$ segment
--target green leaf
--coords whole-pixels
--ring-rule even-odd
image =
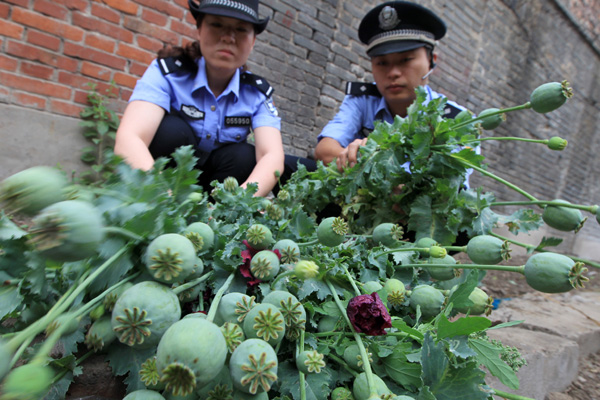
[[[437,320],[437,337],[439,340],[447,338],[451,338],[457,336],[469,335],[476,332],[482,331],[491,326],[491,321],[484,317],[462,317],[452,322],[450,322],[444,314],[441,314]]]
[[[392,320],[392,326],[398,330],[398,331],[407,333],[418,340],[423,340],[425,335],[421,332],[409,326],[408,325],[404,320],[397,318],[396,318]]]
[[[478,354],[477,360],[489,370],[491,374],[498,378],[503,384],[512,389],[515,390],[519,389],[520,384],[515,372],[500,358],[501,348],[484,339],[471,339],[469,340],[471,348]]]
[[[484,400],[489,399],[489,393],[483,392],[482,387],[485,383],[485,373],[481,370],[477,368],[478,363],[474,361],[465,362],[458,368],[453,367],[450,363],[445,351],[445,346],[443,342],[435,344],[429,332],[425,337],[422,349],[422,354],[421,359],[423,371],[423,383],[430,388],[431,392],[437,400],[452,400],[461,399]]]
[[[331,292],[327,284],[321,280],[311,279],[307,279],[303,281],[298,292],[298,299],[301,300],[309,296],[315,292],[319,300],[325,300],[329,296],[331,296]]]
[[[0,240],[9,240],[18,239],[23,237],[27,235],[27,232],[21,229],[15,224],[2,212],[2,214],[0,217]]]
[[[411,343],[401,343],[395,347],[392,355],[381,359],[385,368],[385,370],[391,379],[408,390],[413,390],[416,388],[421,387],[423,383],[421,377],[421,365],[417,363],[412,363],[407,360],[406,353],[411,351]]]
[[[18,308],[21,304],[24,298],[20,295],[16,286],[4,286],[0,288],[0,319],[2,319],[8,314],[12,312]]]
[[[329,386],[333,383],[331,374],[328,368],[323,368],[319,374],[305,374],[305,391],[306,397],[302,400],[320,400],[327,399],[331,390]],[[282,395],[291,395],[294,400],[300,400],[300,384],[298,371],[291,361],[286,361],[278,365],[278,381],[279,393]]]
[[[115,375],[118,376],[128,375],[124,382],[127,384],[127,391],[130,392],[147,388],[140,379],[139,373],[141,369],[141,364],[156,354],[156,347],[141,350],[137,350],[129,346],[118,343],[113,343],[108,349],[107,359]]]

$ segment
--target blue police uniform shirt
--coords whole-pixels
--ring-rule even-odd
[[[201,151],[209,152],[227,143],[245,142],[252,129],[265,126],[281,129],[281,120],[270,96],[271,89],[265,93],[257,88],[257,85],[243,84],[245,74],[250,74],[237,69],[225,90],[216,98],[208,86],[205,61],[202,56],[197,62],[197,72],[191,72],[188,68],[165,73],[165,68],[159,65],[160,59],[152,62],[136,85],[129,101],[140,100],[150,102],[159,106],[169,112],[176,111],[188,122],[200,140],[198,146]]]
[[[390,111],[384,98],[378,94],[350,95],[346,95],[342,103],[338,112],[330,122],[326,125],[318,136],[318,140],[327,137],[334,139],[339,142],[342,147],[347,147],[352,141],[367,137],[370,132],[374,130],[374,121],[384,121],[389,123],[393,123],[394,117]],[[427,94],[424,104],[426,104],[430,101],[445,96],[433,90],[427,85],[423,86]],[[466,109],[453,101],[447,100],[447,104],[461,111]],[[469,188],[468,178],[472,171],[470,168],[467,172],[467,178],[465,182],[465,188]],[[410,173],[410,162],[406,162],[403,166],[406,171]],[[477,147],[475,152],[479,153],[479,147]]]

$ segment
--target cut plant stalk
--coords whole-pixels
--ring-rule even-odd
[[[484,175],[489,177],[507,186],[512,189],[521,194],[532,201],[538,201],[536,198],[517,186],[499,177],[494,174],[487,171],[468,162],[453,154],[449,154],[450,158],[451,157],[467,168],[471,168],[479,172]]]
[[[360,353],[363,361],[363,366],[367,379],[369,390],[371,396],[378,396],[373,375],[373,374],[366,350],[361,337],[355,330],[352,324],[347,315],[346,311],[343,306],[335,288],[328,279],[323,280],[327,285],[332,294],[335,302],[352,332],[355,340],[359,348]]]
[[[228,289],[235,276],[235,273],[231,273],[227,279],[220,288],[215,295],[208,312],[207,319],[208,321],[213,322],[216,315],[219,303],[224,294]]]
[[[534,251],[539,252],[548,252],[548,250],[543,249],[533,245],[517,241],[513,239],[508,238],[492,232],[490,235],[494,236],[502,240],[504,240],[521,247],[525,248],[529,253]],[[583,263],[591,267],[600,268],[600,263],[585,259],[577,257],[571,256],[567,256],[574,261]]]

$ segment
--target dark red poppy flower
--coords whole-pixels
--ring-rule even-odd
[[[241,250],[241,255],[243,263],[239,269],[242,276],[247,279],[246,283],[248,287],[252,287],[257,285],[263,281],[253,276],[251,272],[250,267],[251,260],[254,255],[261,250],[257,250],[250,246],[247,240],[243,240],[243,244],[246,246],[246,250]],[[275,254],[281,259],[281,255],[279,250],[274,250]]]
[[[386,335],[385,328],[389,328],[392,326],[391,322],[391,318],[385,306],[381,301],[377,293],[375,292],[369,295],[367,294],[357,296],[351,299],[347,308],[347,315],[355,330],[359,333],[364,333],[371,336]]]

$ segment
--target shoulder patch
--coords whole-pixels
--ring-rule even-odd
[[[364,95],[382,97],[378,90],[375,84],[371,83],[357,82],[347,82],[346,87],[346,95],[350,95],[359,96]]]
[[[158,64],[160,69],[163,75],[167,75],[171,73],[181,72],[190,73],[195,73],[197,70],[197,65],[193,61],[186,57],[169,57],[165,58],[158,58]]]
[[[443,118],[448,118],[452,119],[456,117],[462,110],[459,108],[451,104],[448,103],[445,105]]]
[[[272,96],[274,90],[267,80],[257,75],[249,73],[242,73],[240,77],[241,84],[247,84],[256,88],[261,92],[268,98]]]

